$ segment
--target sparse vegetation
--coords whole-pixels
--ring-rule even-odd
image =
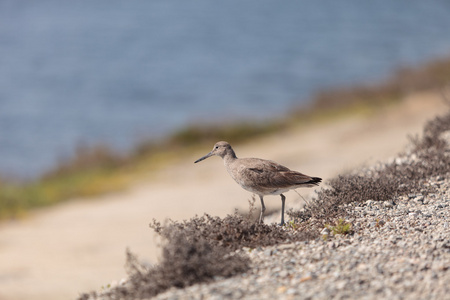
[[[254,248],[262,246],[267,246],[288,241],[307,240],[315,237],[310,232],[290,231],[274,224],[269,225],[259,224],[253,217],[251,212],[255,209],[251,201],[249,214],[245,216],[235,213],[224,218],[214,217],[207,215],[192,218],[188,221],[181,222],[169,221],[165,226],[154,220],[149,226],[161,235],[166,241],[162,249],[163,257],[161,263],[156,266],[148,268],[139,263],[134,255],[127,251],[127,261],[126,266],[129,277],[127,285],[116,287],[102,294],[102,298],[113,299],[119,298],[140,299],[153,296],[171,287],[176,287],[180,288],[200,282],[206,282],[212,280],[216,277],[229,277],[248,270],[250,266],[249,258],[233,251],[245,247]],[[80,299],[87,299],[91,297],[98,297],[97,293],[93,292],[89,294],[80,295]]]
[[[371,107],[383,104],[388,104],[399,100],[405,95],[414,92],[445,87],[450,81],[450,60],[447,58],[442,58],[415,68],[401,68],[392,76],[383,82],[372,85],[359,85],[354,87],[334,88],[327,90],[318,93],[314,99],[312,109],[315,110],[319,109],[322,111],[337,109],[344,107],[355,106],[365,104]]]
[[[286,229],[275,224],[259,224],[254,220],[235,213],[224,218],[214,217],[207,215],[200,217],[196,217],[182,223],[172,222],[168,225],[162,226],[158,223],[153,223],[151,226],[154,230],[167,239],[170,239],[171,233],[175,228],[193,239],[205,239],[214,246],[218,246],[227,248],[231,251],[245,247],[254,248],[262,246],[268,246],[287,241],[307,240],[315,237],[311,232],[296,232]]]
[[[217,246],[212,246],[209,242],[202,238],[195,238],[175,228],[165,230],[168,235],[166,244],[163,249],[162,260],[160,264],[150,267],[146,267],[140,264],[134,254],[127,250],[127,258],[126,267],[129,278],[126,286],[119,286],[105,293],[102,297],[113,299],[142,299],[152,297],[166,290],[171,287],[182,288],[197,283],[210,281],[217,277],[229,277],[248,270],[250,261],[247,257],[236,254],[232,254],[225,248]],[[79,299],[88,299],[90,296],[95,297],[97,293],[93,292],[94,293],[81,295]]]
[[[349,234],[352,232],[352,227],[351,223],[345,221],[344,219],[340,218],[336,221],[335,225],[326,225],[325,227],[329,229],[333,234],[334,235],[340,234],[344,235]]]

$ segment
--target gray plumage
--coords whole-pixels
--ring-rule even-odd
[[[282,200],[281,226],[284,224],[284,216],[285,196],[282,194],[292,189],[296,189],[302,187],[313,187],[318,185],[322,179],[317,177],[311,177],[296,171],[293,171],[273,161],[255,158],[237,158],[234,151],[229,143],[222,141],[215,144],[212,151],[206,155],[195,161],[195,163],[199,162],[207,158],[215,155],[221,157],[228,172],[235,181],[244,189],[260,196],[261,206],[260,222],[264,221],[263,220],[265,208],[263,197],[266,195],[280,195]]]

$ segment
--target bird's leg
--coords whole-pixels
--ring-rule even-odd
[[[260,195],[261,206],[261,210],[259,223],[260,225],[263,221],[264,217],[264,213],[266,209],[265,204],[264,206],[263,196]]]
[[[282,203],[281,217],[281,221],[280,225],[283,226],[284,224],[284,217],[285,201],[285,196],[282,194],[280,194]]]

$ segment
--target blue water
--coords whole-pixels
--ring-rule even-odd
[[[313,93],[324,88],[382,79],[400,66],[415,65],[450,53],[450,1],[397,0],[359,1],[355,0],[327,1],[269,1],[265,0],[189,1],[180,0],[164,1],[137,0],[133,1],[91,0],[64,1],[60,0],[1,0],[0,5],[0,174],[32,178],[51,168],[58,160],[71,155],[77,144],[107,144],[123,152],[144,138],[160,137],[191,123],[232,121],[247,118],[259,120],[281,115],[293,107],[306,103]]]

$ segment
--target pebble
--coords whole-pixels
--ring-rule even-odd
[[[393,208],[395,204],[393,201],[384,201],[383,204],[384,207],[387,208]]]
[[[327,228],[323,228],[321,232],[319,233],[322,235],[329,235],[331,231]]]

